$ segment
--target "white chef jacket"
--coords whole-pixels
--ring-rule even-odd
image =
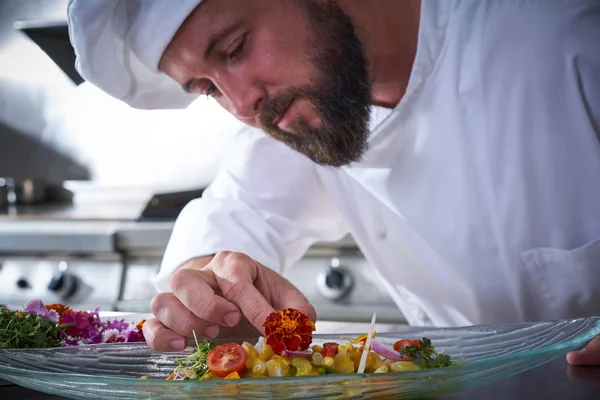
[[[169,290],[168,278],[183,261],[222,250],[241,251],[276,271],[297,261],[314,242],[338,240],[350,232],[369,262],[379,271],[394,301],[410,324],[448,326],[600,315],[600,209],[600,1],[474,1],[424,0],[415,62],[405,96],[393,110],[373,107],[369,148],[363,160],[342,168],[322,167],[253,128],[241,132],[228,162],[202,198],[189,203],[177,220],[155,285],[161,290]]]

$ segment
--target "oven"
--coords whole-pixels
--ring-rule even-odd
[[[105,311],[138,312],[150,312],[150,301],[156,292],[152,282],[159,269],[163,248],[142,250],[121,250],[113,252],[88,254],[62,253],[0,254],[0,304],[6,304],[10,307],[21,307],[32,298],[40,298],[46,303],[62,302],[78,308],[91,309],[98,307]],[[367,322],[376,310],[379,322],[402,323],[403,319],[397,307],[387,293],[376,271],[366,261],[359,250],[351,247],[315,246],[300,261],[284,270],[282,274],[303,292],[317,311],[319,318],[327,321]],[[162,234],[168,237],[168,231]]]
[[[310,249],[303,258],[283,271],[283,276],[292,282],[308,299],[315,308],[320,320],[343,322],[370,322],[374,311],[378,313],[378,321],[385,323],[403,323],[404,319],[386,291],[378,274],[366,261],[358,249],[320,246]],[[156,254],[129,255],[124,259],[125,271],[123,282],[122,295],[114,309],[125,312],[149,312],[149,301],[155,293],[152,281],[159,269],[160,257]]]
[[[19,308],[32,298],[40,298],[46,303],[62,302],[75,308],[92,309],[98,307],[104,311],[146,313],[150,311],[150,301],[156,292],[153,283],[174,224],[174,219],[189,200],[200,195],[202,190],[155,194],[146,202],[76,202],[51,205],[45,204],[0,214],[0,303]],[[382,323],[403,324],[404,319],[386,290],[377,272],[366,260],[350,237],[335,243],[318,243],[310,249],[303,258],[283,271],[283,275],[304,293],[318,313],[319,320],[352,323],[369,323],[374,311],[378,313],[378,321]],[[92,198],[101,198],[96,194]]]

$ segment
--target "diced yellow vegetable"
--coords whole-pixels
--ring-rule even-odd
[[[385,365],[384,365],[380,367],[375,370],[374,373],[387,373],[388,371],[388,367]]]
[[[370,351],[367,356],[367,360],[365,370],[365,372],[373,372],[378,368],[384,365],[385,365],[385,363],[378,354],[374,353],[375,352]]]
[[[142,380],[146,380],[150,379],[149,376],[141,376],[140,379]]]
[[[215,378],[215,375],[210,371],[209,371],[200,379],[203,380],[211,380]]]
[[[411,361],[399,361],[391,364],[390,365],[390,370],[396,372],[400,372],[407,371],[416,370],[420,369],[418,365],[417,365]]]
[[[355,372],[354,363],[346,352],[339,352],[335,357],[333,365],[333,369],[338,373],[350,373]]]
[[[225,380],[238,379],[240,379],[240,376],[237,371],[236,373],[235,371],[231,373],[224,377]]]
[[[291,360],[291,365],[295,366],[297,368],[296,375],[297,376],[304,376],[315,375],[313,366],[309,360],[301,358],[296,357]]]
[[[274,355],[273,358],[280,358],[282,362],[289,366],[291,362],[291,359],[285,356],[282,356]]]
[[[323,358],[323,360],[322,365],[328,367],[333,367],[334,362],[334,358],[330,356],[327,356]]]
[[[318,353],[322,353],[323,349],[323,347],[319,345],[313,345],[312,348],[313,352]]]
[[[340,344],[338,347],[338,352],[342,352],[351,353],[354,348],[355,347],[350,344]]]
[[[267,345],[269,344],[264,343],[260,350],[260,352],[259,356],[264,360],[268,360],[272,358],[274,354],[272,347],[273,346]]]
[[[254,362],[255,359],[258,358],[258,353],[253,345],[247,342],[243,342],[242,347],[245,352],[247,357],[246,360],[246,369],[251,370],[253,366]]]
[[[279,377],[288,376],[289,366],[280,356],[275,355],[273,358],[266,362],[267,371],[269,376],[274,377]]]

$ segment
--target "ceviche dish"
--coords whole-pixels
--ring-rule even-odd
[[[374,315],[369,333],[354,338],[342,337],[339,341],[316,344],[312,344],[312,333],[315,329],[315,324],[304,314],[297,310],[289,308],[271,314],[264,323],[265,337],[260,337],[256,343],[249,342],[216,344],[210,340],[197,341],[194,350],[189,356],[176,360],[173,372],[165,379],[170,380],[202,380],[310,376],[330,374],[373,373],[397,373],[421,369],[450,367],[461,363],[450,359],[449,355],[438,353],[429,338],[399,338],[392,347],[387,346],[377,340],[376,336]],[[145,375],[141,379],[149,379]]]

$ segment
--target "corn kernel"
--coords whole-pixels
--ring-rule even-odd
[[[323,360],[322,365],[328,367],[332,367],[334,363],[334,358],[330,356],[327,356],[323,358]]]
[[[318,352],[314,352],[312,356],[312,364],[315,366],[322,366],[323,364],[324,359],[322,354]]]
[[[313,352],[318,353],[322,353],[323,351],[323,347],[319,345],[313,345],[312,348]]]
[[[267,372],[266,363],[265,361],[259,358],[257,358],[256,360],[255,358],[252,368],[252,374],[255,376],[265,376]]]
[[[380,367],[375,370],[374,373],[387,373],[388,371],[388,367],[385,365],[384,365]]]

